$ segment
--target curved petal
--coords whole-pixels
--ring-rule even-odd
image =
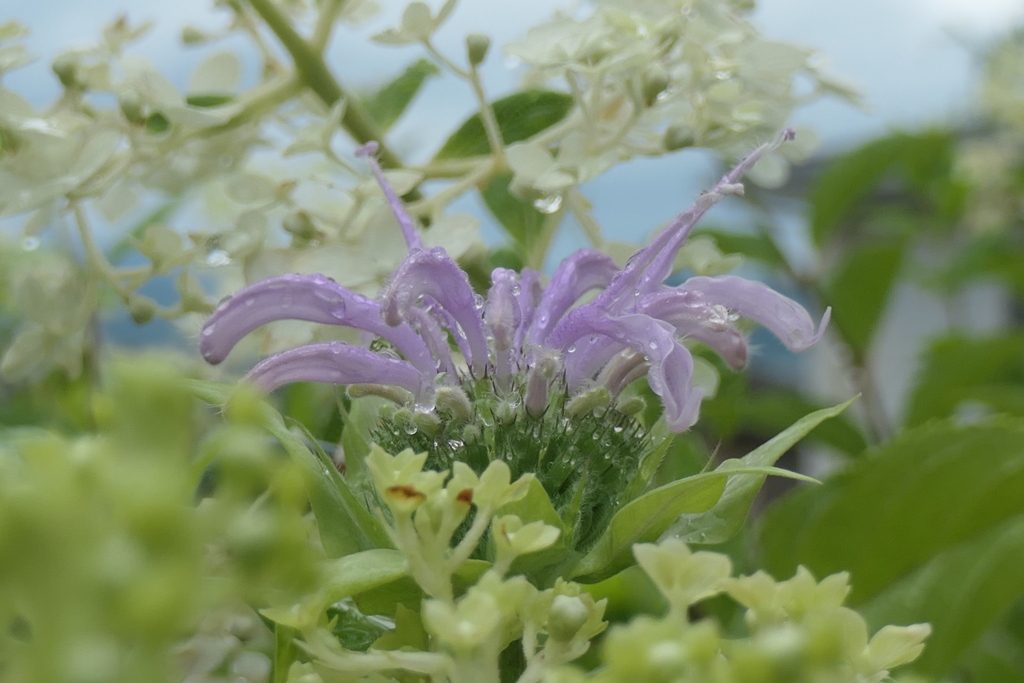
[[[432,354],[437,360],[439,372],[447,373],[455,377],[457,373],[447,337],[431,314],[430,309],[426,310],[416,307],[412,307],[405,313],[410,324],[424,341]]]
[[[701,390],[692,386],[693,361],[689,351],[675,340],[671,326],[646,315],[636,314],[614,316],[590,306],[571,310],[555,331],[562,330],[560,337],[548,339],[551,346],[564,349],[570,356],[574,351],[574,345],[585,336],[595,334],[609,337],[641,354],[650,365],[647,377],[651,388],[662,400],[666,422],[672,431],[683,432],[696,422],[702,394]]]
[[[454,319],[455,325],[453,332],[461,333],[465,337],[471,354],[468,360],[475,375],[481,376],[488,360],[488,351],[483,329],[482,316],[476,306],[476,299],[467,275],[441,247],[426,250],[414,250],[409,253],[393,275],[382,296],[382,307],[385,321],[390,325],[401,325],[409,308],[420,303],[424,297],[430,297]]]
[[[745,338],[731,322],[728,308],[720,304],[708,304],[703,294],[681,288],[662,291],[642,297],[639,307],[640,312],[668,323],[674,327],[678,336],[695,339],[715,351],[734,369],[741,369],[746,365],[748,348]]]
[[[367,349],[338,342],[330,342],[303,346],[285,351],[268,358],[256,365],[245,378],[269,392],[285,384],[304,381],[338,384],[361,384],[368,383],[390,385],[403,388],[418,396],[422,395],[429,380],[418,370],[407,362],[382,356]]]
[[[694,225],[713,206],[724,197],[744,193],[739,180],[761,158],[785,142],[793,139],[795,133],[788,128],[773,140],[757,148],[728,173],[709,191],[699,196],[694,205],[675,219],[655,237],[650,244],[634,253],[622,270],[594,302],[616,312],[634,309],[635,295],[646,294],[655,291],[670,274],[678,251],[682,247]]]
[[[401,201],[388,181],[374,155],[379,150],[378,142],[372,141],[355,150],[358,156],[364,156],[372,172],[383,192],[401,228],[409,249],[420,249],[424,246],[419,232],[413,220],[406,211]]]
[[[522,323],[522,314],[517,297],[521,289],[518,275],[513,269],[497,268],[492,271],[491,278],[493,283],[489,291],[485,307],[485,320],[493,341],[494,353],[494,366],[496,378],[500,386],[507,387],[511,369],[512,351],[516,333]]]
[[[605,287],[612,281],[619,269],[613,259],[605,254],[594,250],[585,249],[576,252],[562,261],[555,271],[537,306],[534,318],[529,331],[529,341],[536,343],[545,343],[547,336],[573,304],[589,289]]]
[[[382,321],[380,304],[351,291],[322,275],[284,275],[266,279],[244,288],[221,303],[206,322],[200,335],[199,348],[205,360],[213,364],[221,362],[240,339],[258,327],[276,320],[289,319],[326,324],[347,326],[371,332],[389,341],[408,361],[422,372],[434,373],[436,365],[425,344],[408,325],[390,327]]]
[[[796,302],[775,291],[763,283],[734,276],[690,278],[679,288],[702,294],[709,303],[720,304],[728,309],[757,322],[772,331],[788,349],[797,352],[805,350],[815,343],[823,333],[830,317],[830,308],[826,310],[817,329],[805,308]]]
[[[516,332],[514,342],[514,348],[519,349],[521,348],[534,319],[536,310],[544,291],[541,281],[540,273],[530,268],[523,268],[520,272],[520,288],[517,295],[521,316],[521,322]]]

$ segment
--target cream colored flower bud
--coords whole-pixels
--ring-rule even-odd
[[[484,34],[474,33],[466,37],[467,56],[471,65],[476,66],[482,63],[485,59],[488,53],[491,43],[491,38]]]

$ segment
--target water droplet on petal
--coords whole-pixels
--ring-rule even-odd
[[[656,341],[652,340],[648,342],[648,347],[652,350],[657,350],[658,348],[658,344]]]
[[[26,251],[33,251],[39,248],[41,242],[39,238],[34,236],[27,236],[21,240],[21,248]]]
[[[255,298],[248,298],[243,301],[243,305],[246,307],[250,307],[254,305],[255,303]]]
[[[215,325],[214,323],[208,323],[203,329],[201,335],[204,337],[208,337],[214,333]]]
[[[566,352],[570,354],[575,352],[576,350],[576,345],[574,344],[572,345],[571,345],[567,348]]]
[[[559,210],[562,203],[562,199],[561,195],[552,195],[537,199],[533,203],[534,208],[538,211],[545,214],[552,214]]]

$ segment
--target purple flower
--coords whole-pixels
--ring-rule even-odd
[[[534,417],[543,414],[551,385],[561,379],[570,395],[604,386],[613,398],[629,383],[645,374],[662,403],[669,428],[680,433],[696,422],[702,391],[692,385],[693,359],[685,342],[696,341],[710,347],[735,369],[746,365],[748,343],[733,322],[743,316],[767,327],[792,351],[803,351],[817,341],[828,321],[828,309],[817,327],[803,307],[760,283],[733,276],[691,278],[676,288],[663,285],[676,256],[697,220],[713,205],[728,195],[742,194],[741,176],[761,157],[793,137],[787,130],[777,140],[759,147],[619,269],[607,255],[591,250],[581,250],[561,262],[545,289],[537,272],[495,269],[487,298],[475,294],[466,274],[442,248],[425,249],[416,228],[372,157],[375,147],[372,143],[361,150],[384,190],[406,238],[410,250],[376,302],[356,294],[322,276],[284,275],[251,285],[222,303],[203,327],[199,348],[208,362],[219,363],[245,334],[272,320],[293,319],[352,327],[371,334],[392,347],[379,352],[338,343],[308,345],[278,354],[259,363],[247,376],[267,391],[295,381],[386,385],[407,391],[420,410],[433,410],[439,390],[449,395],[464,382],[488,378],[499,397],[521,391],[527,412]],[[579,299],[590,290],[599,290],[592,302],[578,305]],[[464,362],[453,354],[453,341]]]

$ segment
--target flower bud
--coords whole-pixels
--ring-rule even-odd
[[[303,241],[310,241],[318,238],[318,232],[313,222],[305,211],[298,211],[288,215],[283,219],[282,224],[283,229]]]
[[[696,141],[692,131],[689,127],[680,125],[671,125],[665,132],[663,142],[666,151],[674,151],[685,148],[694,146]]]
[[[133,296],[130,300],[128,306],[130,315],[133,321],[138,325],[142,325],[150,321],[155,315],[157,308],[155,303],[147,297],[139,296]]]
[[[142,102],[138,93],[133,90],[126,90],[119,95],[119,106],[126,120],[135,125],[140,125],[144,123],[145,119]]]
[[[609,403],[611,398],[610,393],[606,387],[598,387],[581,393],[571,399],[565,406],[566,413],[573,418],[577,418],[592,412],[597,409],[605,406]]]
[[[466,36],[467,57],[470,63],[474,67],[482,63],[485,59],[490,48],[491,40],[487,35],[476,33]]]
[[[58,56],[53,62],[51,67],[65,88],[75,88],[78,84],[78,71],[79,63],[76,57],[69,53],[65,53]]]
[[[653,105],[659,96],[668,88],[670,81],[670,77],[668,71],[659,63],[654,63],[643,73],[641,88],[642,94],[645,104],[649,107]]]
[[[192,45],[201,44],[210,40],[206,33],[193,26],[187,26],[182,30],[181,37],[182,42],[187,45]]]
[[[588,619],[589,612],[585,603],[581,598],[567,595],[558,595],[553,598],[547,624],[547,629],[551,638],[562,641],[569,641],[575,636]]]

